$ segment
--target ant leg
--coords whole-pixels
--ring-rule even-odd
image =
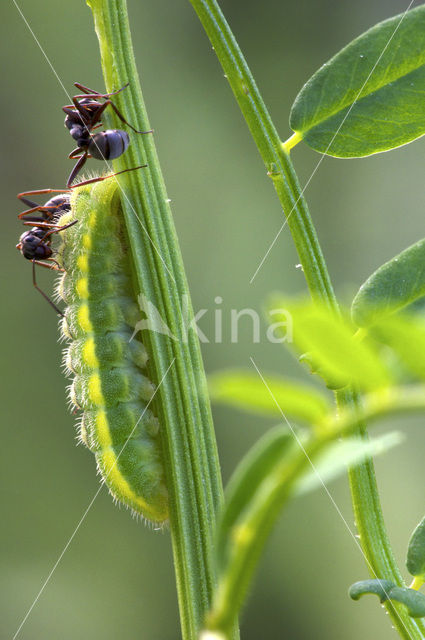
[[[38,222],[44,222],[48,219],[52,217],[52,213],[57,208],[54,206],[44,207],[46,206],[39,205],[25,211],[21,213],[17,216],[20,221],[29,214],[34,213],[38,211],[41,213],[45,213],[49,218],[42,218],[36,217],[26,218],[26,221]]]
[[[32,271],[33,269],[33,284],[36,289],[52,307],[56,312],[59,316],[64,317],[63,313],[47,295],[37,284],[35,267],[36,263],[39,264],[37,261],[33,260]]]
[[[64,270],[54,259],[50,258],[49,257],[49,262],[45,262],[38,260],[33,259],[32,262],[36,263],[35,264],[51,270],[58,271],[64,271]],[[57,266],[52,266],[52,262]]]
[[[18,194],[17,198],[19,199],[26,205],[34,210],[39,207],[38,203],[37,203],[22,196],[22,194]]]
[[[77,98],[80,96],[74,96],[72,99],[73,104],[73,108],[63,107],[63,111],[75,117],[77,111],[82,123],[86,128],[88,132],[91,130],[92,120],[92,115],[87,109],[87,105],[81,105]],[[81,96],[81,98],[85,98],[87,96]]]
[[[71,159],[78,158],[82,156],[78,155],[79,154],[83,154],[86,152],[80,147],[78,147],[72,151],[69,155],[68,158]]]
[[[48,223],[45,219],[33,217],[31,217],[31,218],[22,222],[23,226],[36,226],[39,228],[50,228],[55,227],[58,225],[52,223]]]
[[[89,154],[87,150],[84,150],[80,148],[76,148],[69,154],[68,158],[71,159],[78,159],[84,156],[88,158],[94,157],[90,154]],[[66,189],[63,191],[67,191],[70,189]],[[79,153],[82,155],[77,155],[77,153]]]
[[[91,114],[90,131],[92,131],[94,127],[100,120],[103,112],[108,105],[108,101],[104,103],[103,104],[99,103],[97,108],[96,111]]]
[[[75,184],[70,188],[74,188],[102,181],[127,172],[137,170],[141,168],[145,168],[149,165],[145,164],[139,166],[127,169],[114,173],[104,176],[102,176],[94,178]]]
[[[79,159],[71,172],[67,182],[67,188],[69,188],[77,175],[84,165],[87,159],[87,153],[84,153]]]
[[[66,115],[75,116],[75,109],[74,105],[65,105],[67,106],[63,106],[62,109]]]
[[[71,227],[77,223],[78,223],[78,219],[76,219],[65,225],[63,225],[58,228],[57,228],[56,232],[60,232],[70,227]]]
[[[22,192],[17,195],[18,198],[21,199],[21,196],[34,195],[39,195],[53,193],[62,193],[67,191],[67,189],[43,189],[39,190],[34,190],[26,192]]]
[[[32,262],[36,263],[35,264],[51,270],[64,272],[65,270],[61,267],[57,261],[52,258],[49,258],[49,262],[45,262],[38,260],[33,259]],[[53,262],[55,266],[51,266]]]
[[[74,86],[84,92],[85,95],[79,96],[79,95],[75,97],[79,98],[83,98],[90,94],[94,98],[99,97],[106,98],[112,95],[116,95],[118,93],[122,91],[129,86],[129,82],[119,89],[113,92],[108,93],[104,94],[98,92],[94,90],[92,90],[75,81]]]
[[[108,100],[103,104],[110,104],[113,109],[119,118],[128,126],[135,132],[139,134],[148,134],[153,133],[153,129],[145,131],[140,131],[135,128],[126,120],[113,102],[109,100]]]
[[[60,266],[58,262],[52,258],[49,259],[57,266],[53,267],[49,267],[52,269],[56,271],[66,272],[65,271],[65,269]]]
[[[21,219],[32,213],[38,212],[43,213],[50,214],[49,209],[53,209],[56,207],[45,207],[34,202],[22,196],[20,193],[17,197],[25,204],[31,208],[26,210],[18,215],[18,219]],[[43,218],[35,217],[30,218],[25,218],[28,220],[34,222],[43,221]]]
[[[30,220],[22,222],[24,226],[34,226],[34,222],[37,223],[35,226],[41,229],[53,229],[52,233],[58,232],[71,226],[75,224],[79,220],[75,220],[70,223],[61,226],[56,223],[50,223],[43,219],[38,219],[34,218]],[[47,233],[43,238],[43,240],[51,234]]]
[[[62,231],[74,225],[79,221],[77,220],[73,220],[73,221],[67,224],[62,226],[54,225],[37,225],[41,228],[51,228],[51,230],[46,233],[43,238],[43,242],[44,241],[51,235]]]
[[[93,119],[93,124],[97,122],[104,109],[109,105],[111,106],[121,121],[131,128],[135,132],[141,134],[146,134],[153,133],[153,129],[146,131],[140,131],[133,127],[124,117],[113,102],[108,99],[103,103],[101,107],[97,110],[95,119]]]
[[[54,189],[42,189],[40,190],[35,190],[27,192],[18,193],[17,198],[19,199],[25,204],[31,207],[31,208],[23,212],[18,215],[18,219],[22,219],[32,213],[39,212],[47,214],[51,217],[50,210],[54,210],[55,206],[47,207],[43,205],[39,205],[31,200],[28,199],[24,196],[31,195],[38,195],[50,193],[64,193],[65,189],[58,190]],[[31,220],[35,222],[43,220],[42,219],[33,217],[34,218],[27,218],[27,220]]]
[[[105,110],[109,104],[113,109],[122,122],[128,126],[135,132],[140,134],[144,134],[153,133],[153,130],[145,131],[140,131],[133,127],[124,117],[113,102],[108,98],[104,103],[99,105],[95,112],[91,116],[90,126],[86,122],[86,127],[92,131],[95,124],[99,122],[104,110]],[[81,113],[84,106],[82,107],[78,102],[78,96],[73,98],[73,101],[80,114]]]
[[[95,124],[98,123],[105,108],[106,108],[107,104],[103,104],[96,100],[91,104],[92,110],[88,112],[87,105],[80,105],[79,99],[88,97],[93,98],[104,97],[99,94],[92,94],[88,96],[79,95],[72,98],[74,109],[67,110],[67,107],[63,108],[64,112],[72,114],[75,118],[75,114],[77,113],[86,129],[89,134],[93,129]]]
[[[98,96],[101,95],[98,91],[92,90],[78,82],[73,82],[74,86],[84,92],[84,94],[94,94]]]

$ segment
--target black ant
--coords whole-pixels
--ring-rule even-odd
[[[109,104],[121,120],[135,132],[141,134],[152,133],[152,131],[139,131],[129,124],[110,98],[125,89],[129,84],[114,92],[102,94],[78,83],[73,85],[85,93],[75,95],[72,99],[73,104],[64,106],[63,110],[66,114],[65,125],[69,130],[71,135],[78,145],[68,157],[72,159],[79,158],[72,171],[67,182],[68,189],[88,158],[92,157],[101,160],[115,159],[124,153],[128,147],[130,142],[127,132],[117,129],[106,130],[92,135],[92,131],[102,126],[101,117],[106,108]]]
[[[147,166],[143,165],[137,167],[123,170],[116,173],[87,180],[71,187],[64,194],[61,190],[51,189],[45,189],[22,192],[16,197],[31,208],[18,215],[18,219],[23,220],[23,225],[34,225],[32,228],[22,234],[16,247],[25,258],[32,261],[33,285],[61,317],[65,316],[62,312],[37,284],[36,277],[35,265],[59,271],[64,271],[53,257],[54,251],[51,245],[53,234],[58,233],[76,224],[79,220],[75,220],[65,225],[59,225],[60,218],[71,209],[69,192],[77,187],[102,181],[115,176]],[[43,205],[39,205],[26,197],[36,195],[47,194],[49,193],[60,193],[51,198]],[[41,215],[26,217],[37,212]]]
[[[47,295],[37,284],[36,277],[35,265],[38,265],[60,271],[62,270],[59,264],[52,258],[53,252],[51,245],[51,238],[52,234],[59,232],[70,227],[78,221],[76,220],[66,225],[59,226],[52,224],[44,223],[43,226],[33,226],[30,230],[23,233],[20,237],[19,242],[16,246],[21,252],[24,257],[32,261],[32,267],[33,285],[41,294],[59,315],[63,317],[63,313]]]

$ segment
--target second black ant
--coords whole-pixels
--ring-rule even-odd
[[[77,143],[78,147],[71,152],[69,158],[78,159],[67,181],[68,189],[88,158],[92,157],[101,160],[109,160],[117,158],[125,152],[130,142],[127,132],[119,129],[109,129],[92,135],[92,131],[102,126],[101,118],[105,109],[110,105],[121,121],[137,133],[142,134],[152,133],[152,131],[138,131],[127,121],[110,98],[126,88],[128,83],[117,91],[103,94],[90,89],[79,83],[73,84],[84,93],[75,95],[72,99],[73,104],[64,106],[63,110],[66,114],[65,125],[69,130],[72,137]]]
[[[22,234],[16,247],[25,258],[32,261],[33,285],[54,309],[58,315],[63,317],[63,313],[38,285],[36,279],[36,265],[58,271],[64,271],[54,257],[55,252],[52,247],[52,236],[76,224],[78,219],[62,226],[59,221],[65,213],[69,212],[71,208],[69,192],[74,188],[102,181],[124,173],[146,167],[146,164],[137,167],[123,170],[112,174],[89,179],[71,187],[66,192],[54,189],[45,189],[22,192],[17,197],[30,208],[19,214],[18,219],[22,220],[24,225],[30,225],[32,228]],[[26,197],[55,193],[61,194],[52,197],[43,205],[39,205]],[[37,213],[38,215],[31,215]]]

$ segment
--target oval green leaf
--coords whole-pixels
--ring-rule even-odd
[[[406,566],[410,574],[416,577],[425,577],[425,517],[417,526],[413,532],[409,542],[406,562]]]
[[[209,387],[212,400],[247,411],[276,418],[282,418],[282,413],[286,416],[309,423],[314,423],[320,420],[330,409],[330,404],[324,395],[311,386],[300,384],[275,375],[265,375],[263,381],[257,373],[252,373],[248,371],[229,370],[214,374],[209,377]]]
[[[425,380],[425,322],[423,318],[414,315],[401,313],[380,319],[370,330],[372,336],[387,346],[391,347],[400,361],[408,371],[421,380]]]
[[[230,531],[251,499],[257,489],[277,464],[281,463],[293,440],[292,435],[287,428],[277,427],[267,432],[250,450],[243,458],[234,472],[225,490],[225,504],[218,530],[219,534],[216,548],[218,564],[223,569],[226,558],[226,548],[230,538]]]
[[[273,322],[279,322],[279,313],[275,310],[280,309],[287,320],[288,312],[292,318],[293,328],[293,342],[299,353],[308,353],[308,358],[314,365],[314,369],[325,381],[330,388],[339,388],[351,383],[355,384],[360,390],[371,390],[387,386],[392,381],[388,369],[373,346],[357,340],[354,336],[353,326],[346,320],[335,315],[327,307],[310,302],[302,303],[296,303],[275,297],[269,308],[274,310],[273,315]]]
[[[360,327],[366,327],[370,326],[383,317],[393,313],[414,302],[425,295],[425,238],[409,247],[376,270],[360,288],[352,303],[352,318],[355,324]]]
[[[332,443],[322,456],[318,457],[315,463],[314,469],[309,469],[301,478],[296,487],[296,491],[297,495],[302,495],[328,484],[328,483],[347,471],[347,467],[352,467],[359,463],[366,457],[375,457],[400,444],[403,440],[403,435],[398,432],[390,432],[376,438],[372,438],[366,441],[360,439],[355,437],[347,438],[339,442]]]
[[[315,73],[298,94],[290,113],[290,126],[311,148],[328,155],[345,158],[365,156],[384,151],[403,145],[425,134],[425,4],[404,14],[401,14],[376,25],[348,45]]]
[[[207,618],[207,628],[226,631],[230,629],[246,595],[263,548],[272,527],[290,493],[290,484],[284,482],[283,478],[290,476],[291,461],[298,456],[298,446],[292,446],[293,440],[288,431],[280,427],[266,434],[250,451],[238,467],[226,490],[224,510],[218,529],[218,540],[215,548],[217,563],[219,567],[218,582],[210,611]]]

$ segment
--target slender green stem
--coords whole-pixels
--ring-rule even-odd
[[[313,299],[320,300],[336,310],[338,306],[325,262],[312,221],[287,149],[283,146],[245,60],[229,27],[215,0],[190,0],[212,44],[267,169],[273,181],[298,253],[309,289]],[[401,584],[402,579],[394,559],[384,524],[372,461],[368,460],[350,471],[351,490],[356,520],[362,546],[368,565],[377,576]],[[420,620],[414,620],[403,611],[395,611],[390,602],[387,607],[393,622],[402,637],[418,639],[425,637],[425,624]],[[338,405],[342,408],[348,405],[354,409],[358,402],[356,394],[352,391],[337,394]],[[365,426],[359,428],[359,437],[366,437]]]
[[[156,309],[174,337],[153,331],[144,331],[143,339],[148,351],[152,378],[161,383],[157,395],[156,408],[160,417],[167,483],[170,497],[170,520],[183,638],[189,640],[197,638],[210,602],[216,579],[211,554],[217,512],[222,501],[221,479],[205,378],[198,340],[194,329],[189,327],[192,317],[190,298],[179,247],[154,142],[154,136],[131,133],[131,146],[115,165],[120,170],[148,163],[148,168],[129,173],[122,201],[136,284],[140,292]],[[133,53],[125,0],[89,0],[99,41],[106,88],[109,92],[130,83],[114,100],[127,120],[140,131],[148,131],[150,127],[141,91]],[[122,128],[122,124],[112,112],[104,118],[116,127]]]
[[[336,308],[337,304],[324,259],[311,218],[294,169],[289,156],[284,150],[280,139],[245,60],[229,27],[217,4],[212,0],[190,0],[213,46],[263,160],[268,174],[273,182],[286,217],[285,226],[288,225],[295,243],[309,288],[313,297]]]

